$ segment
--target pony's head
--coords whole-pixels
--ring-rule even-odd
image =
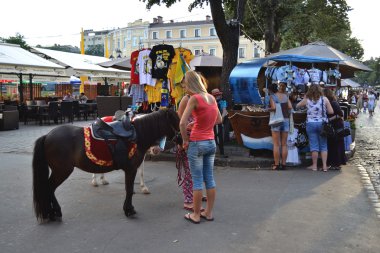
[[[171,140],[175,137],[177,132],[179,132],[179,124],[180,120],[178,114],[172,109],[163,109],[162,112],[163,114],[164,112],[167,122],[165,123],[169,125],[169,127],[166,127],[166,131],[167,130],[165,134],[168,139]]]

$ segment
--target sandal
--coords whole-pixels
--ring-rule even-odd
[[[280,166],[275,164],[270,165],[272,166],[272,170],[279,170],[280,168]]]
[[[286,165],[281,165],[281,170],[286,170]]]
[[[207,214],[201,213],[200,216],[200,218],[205,219],[207,221],[214,221],[214,218],[213,217],[209,218],[205,215]]]
[[[191,213],[187,213],[184,217],[186,220],[194,224],[199,224],[200,222],[201,221],[197,221],[192,218],[191,217]]]

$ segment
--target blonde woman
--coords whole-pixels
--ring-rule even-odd
[[[212,95],[208,93],[199,74],[194,71],[188,71],[185,75],[184,83],[186,91],[190,96],[186,107],[180,121],[180,129],[183,142],[183,147],[187,152],[193,183],[193,206],[194,212],[185,215],[185,219],[195,224],[199,224],[201,218],[211,222],[214,219],[213,214],[213,209],[216,193],[213,172],[214,163],[216,148],[213,129],[214,125],[222,123],[222,118],[215,99]],[[205,211],[201,212],[203,183],[205,183],[207,198],[207,203]],[[194,121],[192,129],[189,137],[187,133],[188,120],[190,116],[193,116]]]
[[[323,96],[322,90],[320,86],[316,84],[312,84],[309,88],[306,94],[304,99],[297,104],[297,108],[303,107],[307,106],[307,114],[306,129],[309,140],[310,151],[312,154],[312,165],[307,168],[314,171],[318,171],[317,164],[318,156],[318,152],[322,153],[321,154],[322,162],[322,169],[325,173],[328,170],[327,165],[327,138],[320,135],[322,128],[323,122],[328,122],[327,114],[333,114],[334,112],[332,107],[328,99]]]

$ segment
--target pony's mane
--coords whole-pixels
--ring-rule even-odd
[[[149,148],[152,144],[152,142],[156,141],[162,136],[164,129],[160,127],[160,123],[167,122],[166,115],[166,110],[158,110],[160,111],[153,112],[134,119],[134,124],[137,134],[137,145],[144,148]]]

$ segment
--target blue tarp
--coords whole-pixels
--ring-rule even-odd
[[[230,75],[229,81],[234,103],[237,104],[262,104],[261,97],[258,90],[258,85],[257,80],[259,72],[262,67],[267,61],[267,59],[258,59],[247,62],[242,63],[237,65],[232,71]]]
[[[261,69],[264,65],[270,61],[287,62],[317,63],[330,63],[328,62],[337,63],[341,60],[337,59],[311,56],[290,55],[279,55],[275,56],[257,59],[238,64],[232,71],[230,75],[229,81],[234,103],[237,104],[253,104],[262,105],[262,102],[260,94],[257,80]]]

